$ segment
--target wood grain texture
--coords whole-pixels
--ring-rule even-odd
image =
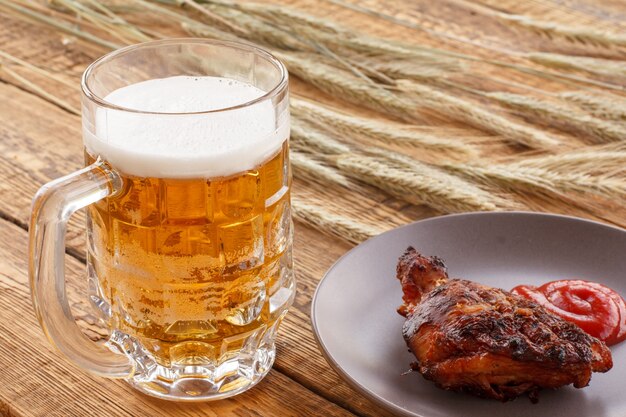
[[[273,370],[266,379],[251,391],[233,399],[198,406],[185,406],[152,399],[137,393],[121,382],[92,377],[77,369],[56,354],[44,339],[32,313],[26,277],[26,232],[31,198],[42,184],[79,168],[83,165],[80,119],[29,92],[23,85],[0,71],[0,216],[15,224],[0,219],[0,366],[8,370],[0,375],[0,416],[163,415],[181,416],[218,415],[342,415],[352,413],[367,416],[390,415],[343,382],[323,359],[315,343],[310,324],[310,306],[314,290],[327,268],[352,246],[342,240],[325,235],[303,224],[296,224],[294,251],[298,291],[294,305],[282,326],[277,345],[277,359]],[[573,54],[584,51],[580,45],[547,42],[545,37],[516,29],[485,12],[483,8],[514,14],[523,14],[564,24],[583,25],[599,29],[622,30],[626,7],[623,2],[609,1],[560,0],[524,2],[509,0],[485,0],[399,1],[363,0],[359,4],[422,26],[425,30],[409,29],[323,1],[305,0],[282,0],[280,4],[288,4],[320,16],[325,16],[361,30],[392,38],[464,52],[469,48],[479,56],[523,62],[516,54],[537,50]],[[0,15],[0,49],[47,69],[76,86],[72,89],[17,68],[17,72],[35,80],[50,92],[79,108],[79,78],[84,68],[104,51],[83,44],[65,35]],[[408,205],[381,192],[362,194],[342,192],[340,199],[336,191],[307,178],[295,178],[293,195],[384,230],[435,214],[430,208]],[[103,330],[94,325],[84,295],[84,266],[79,262],[84,256],[84,217],[80,213],[72,218],[68,232],[68,262],[72,307],[78,322],[88,336],[97,340],[104,336]],[[564,88],[556,83],[516,73],[504,77],[499,68],[481,68],[483,76],[555,91]],[[291,86],[294,92],[340,106],[344,104],[294,79]],[[555,208],[538,202],[538,208],[578,215],[586,215],[565,203]],[[604,213],[609,221],[624,226],[626,219],[611,213]],[[469,136],[477,134],[475,130],[451,121],[445,121],[446,125],[464,128]],[[598,56],[623,57],[623,51],[598,51]],[[512,154],[510,150],[495,147],[491,156]]]

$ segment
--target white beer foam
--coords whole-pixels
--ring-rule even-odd
[[[86,126],[87,120],[83,120],[84,141],[88,152],[95,156],[100,156],[123,173],[143,177],[178,178],[204,178],[226,176],[254,168],[269,158],[278,151],[289,134],[288,116],[282,114],[279,129],[271,101],[266,101],[234,110],[204,114],[154,114],[136,113],[98,107],[95,119],[95,133]],[[199,112],[226,108],[246,103],[262,96],[266,93],[253,85],[226,78],[177,76],[166,78],[149,80],[123,87],[108,94],[104,99],[109,103],[129,109],[165,113]]]

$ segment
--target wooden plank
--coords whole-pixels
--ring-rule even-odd
[[[0,212],[22,224],[28,221],[31,197],[42,184],[66,173],[74,171],[82,166],[82,147],[80,139],[80,122],[78,118],[49,103],[7,84],[0,84],[0,97],[12,97],[11,103],[3,102],[0,107],[0,170],[3,174],[4,181],[0,182],[0,192],[5,197],[0,200]],[[294,253],[299,290],[292,310],[283,323],[278,342],[278,355],[275,368],[318,393],[362,415],[385,415],[383,411],[343,382],[324,360],[317,349],[310,325],[309,316],[311,298],[316,285],[326,269],[342,254],[350,248],[346,243],[326,237],[311,229],[298,225],[295,234]],[[84,220],[77,214],[68,228],[68,245],[80,258],[84,252]],[[376,214],[380,222],[386,217],[392,222],[398,215],[389,217],[394,211],[381,212],[373,209],[377,202],[364,197],[361,201],[362,211]],[[77,309],[80,321],[89,322],[89,307],[85,305]],[[32,111],[40,116],[35,120],[31,117]],[[91,336],[101,335],[92,328]]]
[[[30,301],[26,256],[28,240],[26,231],[4,220],[0,220],[0,309],[2,316],[0,322],[0,332],[3,336],[0,346],[0,406],[0,414],[18,417],[25,416],[70,416],[87,415],[110,416],[152,416],[156,415],[189,416],[212,416],[235,415],[247,416],[304,415],[352,415],[347,411],[313,393],[281,373],[274,370],[256,387],[245,393],[234,398],[206,404],[182,404],[158,400],[139,393],[122,381],[106,379],[92,376],[72,365],[49,345],[35,318]],[[75,289],[68,296],[74,309],[82,304],[86,293],[76,290],[84,280],[84,265],[70,256],[66,256],[68,286]]]

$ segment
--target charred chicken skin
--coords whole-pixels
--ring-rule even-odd
[[[534,403],[541,388],[556,388],[573,383],[577,389],[588,385],[592,372],[607,372],[612,366],[611,352],[602,341],[588,335],[577,326],[550,313],[537,304],[503,290],[489,287],[465,280],[448,278],[446,268],[442,260],[436,257],[424,257],[410,246],[401,257],[397,266],[397,277],[402,283],[404,304],[397,311],[407,318],[403,327],[403,335],[408,346],[418,360],[410,366],[443,389],[463,392],[506,402],[526,393]]]

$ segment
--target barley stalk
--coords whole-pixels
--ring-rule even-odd
[[[398,198],[413,204],[425,204],[441,212],[450,213],[468,211],[491,211],[506,208],[507,203],[470,183],[444,171],[416,161],[402,161],[378,155],[370,156],[345,154],[337,157],[335,161],[339,169],[346,174],[383,190]]]
[[[169,8],[160,6],[154,3],[143,0],[131,0],[138,6],[138,10],[143,12],[148,11],[160,16],[171,19],[180,25],[186,31],[190,28],[200,31],[200,30],[211,33],[208,37],[215,37],[219,39],[230,40],[237,40],[245,42],[245,40],[236,35],[224,31],[212,25],[208,25],[198,20],[193,19],[186,15],[174,11]],[[158,0],[163,3],[179,4],[179,0],[173,0],[169,2],[165,0]],[[143,31],[147,33],[148,29],[142,28]],[[165,38],[165,36],[160,35],[159,38]]]
[[[362,78],[324,62],[315,54],[303,52],[296,53],[292,50],[304,51],[308,49],[298,45],[288,32],[278,30],[274,27],[252,20],[246,15],[235,10],[228,9],[230,17],[235,13],[239,13],[246,29],[260,36],[261,40],[278,47],[286,48],[290,50],[273,50],[274,54],[284,62],[291,73],[327,93],[337,95],[350,102],[383,112],[403,120],[412,121],[418,117],[406,100],[374,83],[363,83]],[[196,25],[186,25],[185,29],[196,34],[208,34],[221,35],[215,29],[203,28]],[[360,73],[355,68],[350,67],[350,71]]]
[[[560,93],[558,96],[576,105],[593,115],[601,119],[621,121],[626,121],[626,98],[610,95],[592,95],[587,93],[575,91]]]
[[[506,190],[518,193],[522,196],[526,193],[531,192],[544,195],[555,195],[560,198],[569,193],[575,193],[579,195],[596,195],[611,199],[619,198],[624,199],[626,195],[626,141],[606,145],[592,146],[552,155],[532,157],[493,165],[448,164],[446,168],[487,185],[496,186]]]
[[[291,132],[290,136],[291,140],[291,146],[298,150],[317,153],[327,155],[333,155],[346,153],[350,153],[350,148],[316,129],[312,129],[310,126],[295,119],[293,119],[291,125]]]
[[[453,70],[462,68],[461,60],[487,63],[549,78],[561,77],[582,82],[597,83],[593,80],[580,79],[562,74],[548,73],[531,68],[504,62],[476,57],[460,53],[436,48],[426,47],[369,36],[363,33],[356,32],[327,20],[308,15],[289,8],[246,3],[237,3],[208,0],[204,1],[210,3],[229,4],[240,9],[274,18],[275,22],[287,26],[294,27],[294,32],[300,36],[304,36],[319,44],[324,44],[335,49],[339,53],[356,54],[364,58],[371,57],[384,59],[383,68],[399,76],[404,73],[404,78],[432,79],[433,70],[420,72],[410,65]],[[409,65],[403,66],[403,61]]]
[[[246,30],[214,13],[208,10],[207,8],[199,6],[194,0],[178,0],[178,3],[183,6],[187,5],[210,19],[213,21],[216,21],[220,24],[226,27],[235,33],[246,36],[250,34]]]
[[[80,111],[68,103],[61,99],[48,92],[44,89],[31,82],[14,71],[6,66],[0,64],[0,71],[4,71],[33,92],[43,98],[55,104],[69,112],[76,115],[80,115]]]
[[[105,31],[115,37],[124,44],[129,44],[139,42],[144,42],[150,40],[150,38],[129,24],[123,19],[117,16],[103,6],[96,2],[96,7],[100,12],[86,6],[80,2],[72,0],[53,0],[53,4],[58,4],[73,12],[79,17],[91,22],[97,27]]]
[[[4,6],[24,16],[37,22],[45,24],[65,33],[73,35],[102,47],[110,49],[116,49],[120,47],[120,45],[102,39],[88,32],[83,31],[60,21],[16,4],[7,0],[0,0],[0,5]]]
[[[432,134],[409,130],[406,125],[397,123],[377,121],[369,118],[358,117],[332,110],[328,107],[320,106],[306,100],[292,98],[291,103],[292,114],[298,118],[302,118],[322,126],[328,126],[332,129],[348,135],[371,139],[373,141],[419,149],[425,149],[440,152],[454,157],[460,155],[467,157],[475,157],[477,153],[476,149],[468,144],[464,144],[454,140],[448,139]]]
[[[302,176],[325,185],[339,185],[349,189],[353,185],[349,179],[328,166],[323,165],[319,162],[300,152],[291,152],[290,157],[291,164],[297,176],[303,175]]]
[[[612,84],[567,74],[544,71],[522,65],[515,64],[508,62],[486,58],[481,58],[461,53],[436,48],[418,47],[409,44],[408,48],[427,52],[432,55],[436,55],[501,67],[536,76],[543,78],[556,80],[568,83],[581,83],[599,86],[610,89],[617,90],[623,90],[622,86],[617,86]],[[341,0],[326,0],[331,2],[358,12],[377,17],[391,22],[398,25],[425,32],[436,37],[450,39],[470,45],[472,48],[477,47],[487,49],[501,53],[517,56],[518,54],[510,50],[503,48],[496,48],[478,43],[477,42],[445,33],[438,32],[429,28],[424,27],[411,21],[406,20],[355,4],[345,2]],[[484,6],[462,0],[447,0],[460,3],[473,9],[481,12],[485,12],[490,15],[499,13]]]
[[[246,14],[232,14],[237,9],[274,19],[274,25],[267,24],[247,18],[250,23],[264,40],[272,42],[271,37],[284,38],[284,34],[277,36],[278,30],[289,34],[288,41],[305,38],[315,45],[324,45],[339,55],[347,53],[356,53],[364,57],[381,57],[388,61],[392,61],[409,58],[426,64],[430,61],[441,62],[456,62],[460,59],[490,64],[512,69],[546,78],[559,78],[563,80],[587,83],[614,89],[621,89],[621,87],[606,83],[565,74],[549,73],[531,68],[500,61],[473,57],[465,54],[433,48],[424,47],[372,37],[365,34],[352,31],[327,20],[305,15],[294,10],[264,5],[247,6],[241,3],[207,0],[203,2],[212,4],[215,12],[234,17]],[[304,50],[297,47],[288,47],[293,50]],[[293,28],[286,32],[285,28]],[[277,24],[281,29],[274,28]]]
[[[532,167],[544,169],[556,173],[575,173],[594,176],[609,176],[620,175],[626,178],[626,141],[623,141],[607,145],[591,146],[555,155],[540,156],[528,158],[508,163],[507,165],[514,165],[522,167]]]
[[[235,21],[244,26],[249,33],[243,37],[254,42],[260,42],[264,43],[266,47],[283,49],[283,52],[291,51],[318,54],[331,58],[331,61],[339,66],[347,69],[369,84],[375,83],[361,71],[360,65],[356,65],[330,49],[314,40],[303,37],[302,31],[291,28],[291,21],[280,23],[275,22],[271,19],[266,21],[263,14],[255,16],[245,7],[235,7],[228,2],[229,7],[218,7],[212,6],[211,10],[215,10],[216,13],[220,13],[231,20]],[[236,9],[243,9],[247,12],[243,12]],[[219,2],[220,6],[226,2]]]
[[[336,214],[320,206],[311,204],[294,195],[292,198],[292,209],[294,218],[316,229],[331,235],[345,240],[354,244],[358,244],[369,238],[379,234],[384,231],[365,224],[356,220]]]
[[[315,28],[304,26],[298,26],[296,30],[298,34],[316,43],[323,44],[339,53],[349,53],[356,54],[365,58],[371,57],[379,59],[383,59],[389,62],[397,60],[415,61],[424,65],[431,63],[435,65],[452,67],[459,64],[457,56],[448,56],[444,54],[435,53],[430,49],[401,43],[369,36],[363,33],[354,32],[343,28],[337,29],[337,33],[332,33],[316,30]]]
[[[323,19],[304,13],[292,8],[268,4],[263,4],[248,2],[245,3],[241,2],[218,0],[209,0],[205,3],[228,7],[233,7],[243,11],[267,18],[275,23],[287,23],[291,25],[296,25],[310,27],[320,31],[336,34],[342,33],[344,31],[342,27],[330,21]]]
[[[388,61],[372,59],[369,65],[373,69],[386,75],[394,79],[411,79],[425,81],[429,82],[446,76],[451,72],[455,72],[461,70],[462,66],[457,61],[454,64],[448,63],[426,62],[414,60],[398,60]]]
[[[626,44],[626,38],[620,35],[600,32],[586,27],[574,27],[566,26],[555,23],[543,21],[527,16],[504,13],[494,9],[489,6],[472,2],[465,0],[450,0],[476,12],[504,20],[520,27],[531,30],[540,35],[550,38],[562,38],[571,42],[601,46],[610,47],[615,45]]]
[[[591,142],[596,143],[605,143],[615,141],[621,141],[626,139],[626,128],[614,123],[608,122],[578,111],[570,107],[526,96],[508,93],[488,93],[487,96],[496,100],[505,106],[513,109],[522,111],[526,115],[530,114],[548,123],[555,123],[566,127],[575,132],[581,132],[586,134]]]
[[[22,66],[38,74],[54,80],[62,84],[67,87],[73,89],[77,86],[62,78],[48,71],[42,69],[25,61],[14,56],[4,51],[0,50],[0,58],[8,60],[14,63]]]
[[[292,102],[292,109],[296,117],[307,118],[311,121],[316,121],[330,124],[347,133],[355,133],[374,140],[378,140],[390,144],[443,151],[461,155],[474,156],[477,152],[471,146],[435,136],[431,134],[406,130],[401,130],[399,124],[373,122],[367,119],[344,115],[336,111],[325,110],[321,107],[310,104],[307,105],[305,101],[294,98]],[[183,29],[195,35],[229,38],[226,33],[214,28],[183,24]],[[302,137],[301,132],[296,125],[292,134],[298,137]]]
[[[609,176],[617,174],[621,172],[623,176],[626,171],[626,152],[599,151],[587,154],[583,153],[576,155],[560,155],[553,157],[545,157],[538,159],[523,160],[514,165],[520,166],[537,167],[548,170],[552,172],[563,174],[577,172],[581,172],[585,175],[598,176]],[[626,189],[626,182],[624,186]]]
[[[355,32],[331,21],[313,16],[288,7],[263,4],[236,2],[217,0],[206,0],[202,2],[218,6],[214,11],[227,14],[234,8],[268,19],[274,23],[293,28],[295,32],[317,42],[336,47],[345,48],[367,54],[390,54],[407,57],[422,58],[438,61],[443,60],[450,61],[449,57],[435,55],[427,48],[421,48],[411,45],[384,39],[369,36],[365,34]]]
[[[524,55],[530,60],[545,66],[560,69],[572,69],[594,73],[599,75],[612,76],[617,76],[621,77],[626,76],[626,62],[622,61],[589,57],[574,56],[551,53],[535,52]]]
[[[616,34],[600,32],[586,27],[571,27],[549,22],[541,21],[527,16],[515,15],[511,15],[503,13],[496,14],[503,19],[547,37],[551,39],[556,38],[562,38],[571,42],[605,47],[626,46],[626,37],[621,34]]]
[[[581,195],[594,194],[609,198],[626,198],[626,179],[607,176],[602,177],[576,173],[555,172],[537,167],[517,165],[513,164],[504,166],[491,166],[487,168],[483,167],[457,164],[446,166],[450,171],[463,175],[485,185],[498,187],[504,190],[516,193],[522,196],[529,192],[560,197],[567,193],[577,193]]]
[[[410,92],[416,94],[418,102],[439,112],[455,120],[461,121],[482,130],[500,135],[514,142],[533,148],[547,150],[559,145],[558,140],[536,129],[512,121],[504,117],[479,107],[474,103],[462,99],[442,92],[426,86],[414,83],[402,82],[400,86]]]
[[[373,147],[366,148],[369,156],[359,153],[306,123],[299,122],[297,118],[293,122],[292,136],[292,147],[300,152],[307,153],[315,149],[315,155],[323,158],[326,163],[333,165],[345,174],[365,183],[372,185],[385,191],[390,191],[382,186],[382,182],[373,182],[359,175],[352,175],[341,166],[338,161],[354,155],[366,160],[373,156],[382,158],[393,165],[402,166],[406,169],[421,172],[425,175],[441,173],[434,168],[427,172],[428,165],[415,161],[391,150]],[[454,178],[447,178],[448,183],[461,189],[465,187],[480,198],[486,198],[486,193],[481,190],[474,189],[471,184],[454,182]],[[358,190],[365,193],[369,192],[357,184],[351,183],[348,188],[354,191]],[[340,182],[330,175],[326,175],[324,180],[334,183]],[[400,199],[416,204],[416,199],[409,199],[401,196]],[[508,205],[495,197],[492,199],[504,207]],[[473,204],[471,197],[468,204]]]
[[[14,0],[12,4],[23,6],[27,6],[29,10],[33,10],[62,23],[73,23],[77,28],[80,26],[80,30],[84,30],[86,28],[93,29],[97,28],[91,22],[85,21],[85,19],[73,16],[68,14],[68,10],[64,7],[62,11],[58,12],[58,8],[53,0],[46,4],[37,3],[27,0]],[[46,24],[46,23],[33,19],[26,15],[20,13],[13,10],[9,12],[9,16],[20,18],[31,23],[35,22],[37,23]],[[58,15],[62,13],[62,18]]]
[[[290,146],[292,151],[291,158],[293,163],[295,157],[294,170],[302,174],[301,178],[307,181],[324,185],[340,185],[355,193],[363,195],[368,195],[372,193],[372,189],[356,182],[337,171],[335,161],[338,155],[355,153],[352,149],[306,122],[302,122],[297,119],[292,119],[292,126]]]
[[[290,73],[310,83],[326,93],[336,96],[353,103],[382,112],[406,121],[415,121],[418,117],[413,107],[407,99],[381,87],[364,84],[356,76],[315,59],[293,54],[281,53],[276,54],[286,65]]]
[[[210,10],[230,20],[235,21],[249,34],[244,37],[253,42],[258,43],[264,43],[271,46],[293,51],[310,52],[315,50],[313,46],[304,42],[297,36],[282,27],[278,27],[262,20],[252,15],[230,8],[211,8]]]
[[[217,8],[218,11],[233,20],[235,20],[245,25],[249,30],[254,32],[254,36],[247,36],[247,39],[256,42],[261,41],[274,48],[278,47],[285,50],[317,54],[323,55],[331,58],[331,63],[334,63],[341,67],[345,68],[369,84],[375,83],[353,64],[343,57],[337,54],[330,49],[314,40],[302,36],[302,31],[291,28],[291,21],[280,23],[265,20],[262,16],[255,16],[250,14],[247,9],[245,13],[240,11],[229,8]]]

